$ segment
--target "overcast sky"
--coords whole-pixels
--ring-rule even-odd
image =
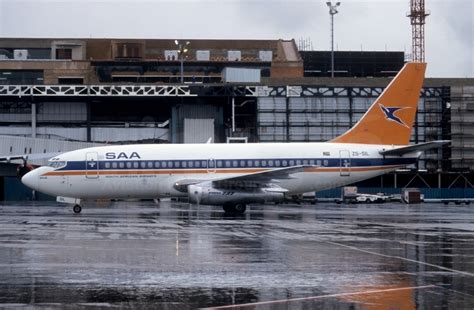
[[[324,0],[117,0],[0,0],[0,37],[56,37],[75,38],[79,37],[106,38],[114,37],[118,38],[223,39],[289,39],[310,38],[315,50],[330,50],[330,24],[328,10]],[[340,13],[335,16],[336,45],[338,50],[382,50],[411,52],[411,26],[406,15],[409,10],[409,0],[341,0]],[[431,14],[427,19],[426,32],[426,56],[428,64],[428,77],[474,77],[474,0],[426,0],[426,5]]]

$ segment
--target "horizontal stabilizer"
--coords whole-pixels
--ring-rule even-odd
[[[380,151],[379,153],[384,156],[388,155],[401,156],[405,154],[416,152],[420,152],[440,147],[443,145],[448,144],[452,141],[448,140],[437,140],[439,141],[434,141],[406,146],[394,149]]]

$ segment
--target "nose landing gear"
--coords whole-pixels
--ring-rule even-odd
[[[83,208],[79,205],[77,204],[73,206],[73,211],[76,215],[77,214],[81,213],[82,209]]]

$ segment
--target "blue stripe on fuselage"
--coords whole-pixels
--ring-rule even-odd
[[[394,166],[398,165],[402,166],[416,163],[417,158],[298,158],[296,159],[269,158],[265,159],[213,159],[214,166],[208,166],[211,161],[201,159],[187,160],[128,160],[124,161],[116,160],[96,161],[99,165],[100,170],[112,170],[122,169],[126,170],[149,169],[161,169],[165,170],[174,169],[214,169],[237,168],[281,168],[299,165],[312,165],[324,167],[340,167],[342,162],[350,162],[350,167]],[[69,161],[66,166],[56,170],[58,171],[65,170],[86,170],[86,161]],[[89,170],[96,169],[95,167],[88,167]],[[231,164],[228,167],[227,163]]]

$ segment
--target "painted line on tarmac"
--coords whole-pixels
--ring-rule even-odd
[[[458,270],[445,267],[416,260],[398,256],[393,256],[379,253],[347,245],[334,242],[326,241],[325,240],[326,243],[346,248],[369,254],[387,258],[390,258],[397,259],[418,264],[427,266],[450,272],[455,273],[466,276],[474,277],[474,273],[463,271]]]
[[[407,290],[425,289],[438,287],[434,285],[425,285],[427,286],[422,286],[408,287],[388,289],[363,291],[348,293],[343,293],[324,295],[308,297],[289,299],[270,301],[241,304],[222,306],[205,308],[201,308],[201,310],[214,310],[227,309],[267,305],[287,303],[291,302],[316,300],[330,298],[337,298],[342,297],[363,295],[372,294],[384,293],[389,292],[395,292]]]

